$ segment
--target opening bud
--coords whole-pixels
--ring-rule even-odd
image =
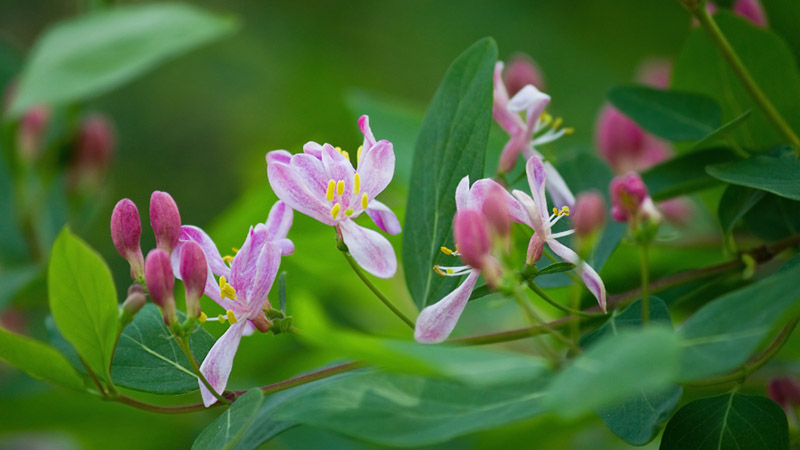
[[[647,188],[639,175],[633,171],[628,173],[614,178],[610,185],[610,191],[612,202],[612,218],[617,221],[621,222],[625,222],[632,218],[636,218],[645,200],[650,198]]]
[[[494,235],[502,237],[509,235],[511,218],[507,202],[507,194],[500,185],[492,184],[483,203],[482,211]]]
[[[606,205],[602,195],[598,192],[594,191],[589,191],[578,195],[571,218],[576,235],[583,238],[592,236],[596,232],[604,226],[606,218]]]
[[[485,263],[491,248],[491,243],[489,237],[487,219],[483,214],[477,211],[468,209],[456,212],[453,225],[454,240],[464,262],[474,268],[481,269]]]
[[[145,276],[147,289],[151,298],[161,309],[165,324],[170,325],[177,323],[177,314],[173,292],[174,288],[174,278],[169,256],[164,250],[158,249],[153,249],[148,254],[145,261]]]
[[[140,246],[141,224],[138,210],[135,204],[129,199],[126,198],[119,201],[115,206],[112,213],[110,224],[111,235],[114,245],[121,256],[129,262],[131,269],[131,278],[134,280],[141,279],[144,275],[144,257]]]
[[[177,205],[174,200],[168,193],[160,191],[154,191],[151,196],[150,205],[150,222],[156,238],[158,248],[170,253],[177,246],[180,234],[181,220],[179,211]]]
[[[186,301],[187,315],[189,319],[198,318],[201,312],[200,299],[203,295],[208,276],[208,267],[205,256],[200,245],[193,241],[188,241],[181,247],[180,256],[180,264],[179,271],[186,290]]]
[[[533,85],[540,90],[545,90],[544,82],[544,78],[541,70],[535,61],[528,55],[521,53],[517,53],[512,56],[506,68],[503,73],[503,80],[508,91],[509,96],[513,97],[518,92],[526,85]]]

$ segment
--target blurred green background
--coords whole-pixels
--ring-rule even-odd
[[[382,123],[372,118],[377,137],[393,139],[399,167],[409,167],[414,143],[413,129],[451,61],[479,37],[493,36],[503,59],[518,51],[531,55],[544,71],[547,92],[553,97],[551,109],[577,131],[557,144],[558,152],[592,151],[594,122],[609,87],[633,80],[636,67],[646,57],[675,57],[691,27],[688,15],[675,0],[606,0],[481,2],[369,1],[331,2],[265,1],[197,1],[199,6],[236,17],[242,26],[236,35],[178,58],[87,105],[114,118],[119,144],[98,221],[79,233],[108,260],[121,293],[127,287],[128,269],[111,244],[107,219],[118,198],[128,197],[138,204],[145,224],[149,194],[154,190],[170,191],[180,207],[183,222],[207,228],[220,247],[240,246],[248,226],[264,220],[274,199],[267,185],[264,154],[280,147],[295,152],[309,139],[355,149],[360,142],[356,119],[362,106],[377,103],[399,110],[407,122]],[[0,367],[0,449],[41,442],[40,448],[186,448],[218,412],[203,412],[177,417],[153,415],[34,381],[5,367]],[[401,324],[375,301],[339,259],[329,228],[297,214],[292,234],[297,254],[282,260],[289,280],[289,303],[314,296],[337,322],[386,335],[407,336]],[[444,446],[448,448],[494,448],[521,445],[537,448],[626,448],[595,416],[582,423],[562,424],[548,417],[465,438]],[[334,360],[335,356],[304,348],[289,336],[257,335],[242,341],[229,386],[238,389],[275,382]],[[25,53],[44,29],[58,20],[82,13],[83,2],[6,0],[0,3],[0,36]],[[520,324],[514,308],[502,301],[488,301],[469,309],[462,328],[482,332]],[[362,448],[360,444],[301,426],[282,435],[264,448]],[[395,182],[381,197],[403,219],[407,178],[399,169]],[[408,311],[413,311],[401,275],[380,285]],[[43,288],[32,288],[21,305],[34,319],[46,306]],[[614,285],[613,265],[602,273],[611,277],[610,289],[613,293],[629,285],[623,280]],[[147,225],[142,238],[145,252],[155,243]],[[714,249],[704,257],[710,262],[722,255]],[[222,325],[208,325],[210,332],[221,334]],[[624,262],[633,256],[621,254],[616,261]],[[31,322],[32,335],[42,326]],[[399,236],[392,240],[399,255]],[[482,315],[491,310],[491,324]],[[195,393],[183,400],[197,400]]]

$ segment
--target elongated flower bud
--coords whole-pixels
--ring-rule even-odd
[[[156,238],[158,248],[170,253],[177,246],[180,234],[181,220],[179,211],[177,205],[174,200],[168,193],[160,191],[154,191],[151,196],[150,205],[150,222]]]
[[[488,230],[488,225],[485,216],[477,211],[468,209],[457,212],[454,218],[453,228],[454,232],[454,239],[463,261],[474,268],[481,269],[489,255],[491,247]]]
[[[665,143],[649,135],[633,121],[612,106],[606,105],[601,111],[596,126],[595,144],[600,154],[611,166],[616,173],[644,170],[668,158],[671,151]]]
[[[637,215],[645,200],[649,198],[649,194],[646,186],[639,175],[634,172],[629,172],[628,174],[616,177],[612,181],[610,187],[610,191],[612,202],[612,216],[615,221],[624,222]]]
[[[507,202],[508,194],[498,185],[492,185],[483,203],[482,211],[493,233],[497,236],[504,237],[509,235],[511,218]]]
[[[200,245],[193,241],[188,241],[182,247],[180,253],[180,274],[186,290],[186,299],[187,317],[192,318],[199,317],[201,312],[200,301],[204,291],[208,275],[208,267],[205,256]]]
[[[50,109],[44,106],[36,106],[25,112],[20,121],[17,138],[17,145],[19,153],[21,159],[29,163],[35,161],[41,153],[48,124],[50,120]]]
[[[732,9],[737,14],[749,20],[754,24],[760,27],[767,27],[767,18],[764,10],[759,0],[737,0],[734,4]]]
[[[781,406],[789,414],[793,407],[800,406],[800,383],[795,379],[791,377],[775,378],[770,380],[767,387],[767,393],[770,398]]]
[[[541,70],[534,60],[525,54],[519,53],[512,56],[512,57],[503,73],[503,79],[509,94],[512,97],[526,85],[533,85],[540,90],[545,90],[544,79]]]
[[[146,302],[146,293],[143,287],[139,283],[134,283],[129,288],[127,297],[121,306],[120,317],[120,323],[123,328],[132,321],[134,317],[142,308]]]
[[[85,118],[78,131],[71,170],[71,180],[74,185],[92,187],[100,184],[111,161],[115,152],[116,138],[114,129],[110,121],[103,115],[96,114]]]
[[[112,213],[110,224],[112,240],[117,250],[121,256],[129,262],[131,269],[131,279],[136,280],[144,277],[144,257],[140,246],[141,224],[138,210],[135,204],[129,199],[126,198],[119,201],[116,205]]]
[[[578,194],[574,208],[574,212],[571,216],[573,227],[577,236],[584,237],[589,237],[604,226],[606,218],[606,205],[602,195],[595,191],[591,191]]]
[[[161,309],[165,324],[170,325],[177,322],[177,316],[175,302],[173,293],[174,287],[174,278],[169,255],[164,251],[160,249],[154,249],[149,252],[145,261],[145,276],[147,289],[151,298]]]

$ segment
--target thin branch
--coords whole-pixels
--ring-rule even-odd
[[[365,275],[358,264],[347,251],[342,251],[342,253],[349,264],[356,274],[361,280],[375,295],[375,296],[397,316],[413,329],[415,328],[415,323],[399,310]]]

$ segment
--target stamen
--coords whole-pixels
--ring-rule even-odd
[[[357,163],[361,163],[360,162],[362,155],[363,149],[363,145],[362,145],[358,147],[357,154]]]
[[[233,262],[234,258],[235,257],[230,255],[226,255],[222,257],[223,261],[227,263],[227,264],[231,264]]]
[[[238,322],[238,321],[234,314],[232,310],[227,310],[226,313],[227,318],[231,324],[234,324]]]
[[[342,152],[341,152],[344,157],[349,160],[350,159],[349,154],[348,152],[343,150]]]
[[[542,114],[541,117],[546,127],[547,126],[553,121],[553,116],[546,112]]]
[[[559,118],[556,118],[552,126],[553,130],[557,130],[563,123],[563,119],[561,117],[557,117]]]
[[[227,317],[220,314],[220,315],[217,316],[217,321],[219,321],[221,323],[225,323],[225,322],[227,319]]]
[[[330,212],[333,219],[337,219],[336,218],[338,214],[341,209],[341,207],[339,203],[336,203],[332,208]]]
[[[334,199],[334,191],[336,184],[336,182],[332,179],[328,181],[328,186],[326,192],[326,200],[331,201]]]
[[[206,322],[208,318],[206,314],[202,312],[201,312],[199,317],[198,318],[198,319],[200,323],[204,323]]]
[[[570,127],[566,128],[565,128],[562,130],[564,134],[568,135],[572,135],[574,132],[574,128]]]
[[[448,248],[444,246],[443,245],[440,249],[443,254],[450,256],[448,255],[452,255],[453,251]]]
[[[238,248],[232,247],[231,248],[234,253],[234,254],[238,254],[239,250]]]
[[[443,277],[447,275],[439,268],[439,265],[434,265],[433,268],[434,271],[439,275]]]
[[[351,208],[347,208],[345,211],[345,215],[349,217],[354,213],[354,210]]]
[[[553,238],[559,238],[573,234],[575,232],[574,228],[569,230],[557,233],[551,234],[550,237]]]
[[[368,205],[368,197],[366,193],[363,193],[361,201],[362,209],[367,209]]]
[[[233,300],[237,300],[236,296],[236,292],[233,286],[227,283],[226,277],[221,276],[219,281],[220,287],[220,295],[223,299],[225,298],[229,298]]]
[[[344,180],[339,180],[336,185],[336,191],[337,195],[342,196],[344,192],[345,184]]]
[[[359,173],[355,173],[354,177],[354,181],[353,194],[358,194],[360,190],[360,177]]]
[[[553,207],[553,214],[556,216],[560,215],[559,212],[559,210],[555,207]]]
[[[563,206],[561,210],[561,214],[567,216],[569,216],[570,212],[569,206]]]

